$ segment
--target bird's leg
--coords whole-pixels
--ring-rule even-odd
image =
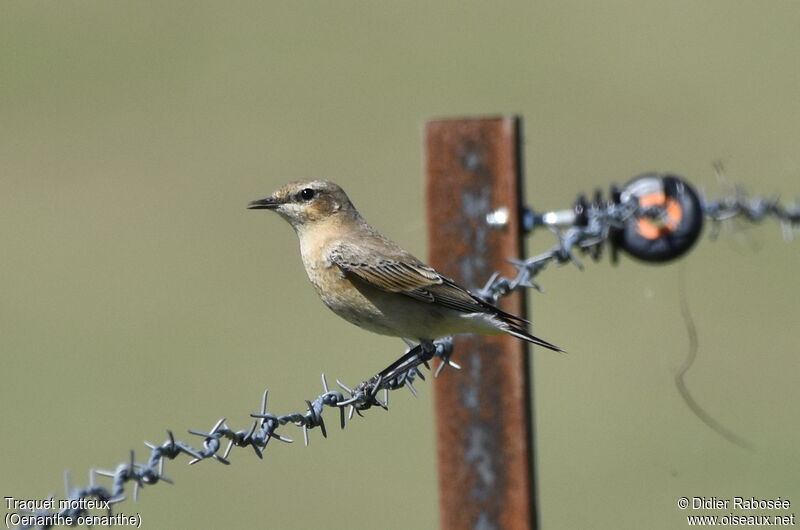
[[[433,341],[427,340],[422,340],[419,345],[421,348],[421,353],[419,357],[420,363],[417,364],[424,364],[426,368],[430,369],[430,365],[427,363],[439,352],[438,347]]]
[[[429,340],[424,340],[419,343],[422,349],[421,361],[427,365],[427,362],[433,358],[437,354],[439,350],[437,345],[433,341]]]
[[[351,389],[339,384],[351,394],[351,398],[338,402],[336,406],[350,406],[358,413],[375,405],[387,408],[387,404],[377,399],[376,394],[380,389],[393,390],[404,386],[409,386],[412,392],[416,395],[412,382],[415,376],[425,379],[417,367],[421,364],[425,363],[438,353],[438,346],[431,341],[422,341],[419,345],[404,339],[409,346],[408,350],[397,360],[374,376]]]
[[[409,348],[402,356],[380,372],[378,375],[384,380],[390,380],[407,371],[411,368],[429,359],[435,352],[435,348],[430,341],[424,341],[414,346]],[[432,350],[431,354],[427,354],[426,345],[428,350]],[[407,342],[410,346],[412,343]]]
[[[452,337],[447,337],[439,340],[437,344],[430,340],[423,340],[418,344],[414,345],[414,343],[405,339],[403,340],[409,345],[409,349],[400,358],[384,369],[376,376],[387,382],[393,380],[397,384],[403,384],[402,377],[421,364],[425,364],[429,368],[428,361],[437,356],[441,358],[442,362],[435,372],[437,376],[445,366],[450,366],[458,370],[461,367],[449,359],[452,354]]]

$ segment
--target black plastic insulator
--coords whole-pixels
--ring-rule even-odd
[[[636,201],[641,209],[656,208],[660,213],[658,217],[650,217],[644,214],[630,217],[620,231],[612,236],[612,244],[624,250],[632,256],[644,261],[656,263],[668,262],[683,255],[695,244],[702,230],[703,222],[703,214],[701,202],[696,192],[688,182],[678,176],[651,173],[641,175],[631,180],[620,194],[621,202]]]

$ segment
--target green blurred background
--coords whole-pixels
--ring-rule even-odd
[[[64,468],[82,485],[89,467],[112,468],[144,439],[161,443],[166,429],[208,428],[223,415],[234,428],[245,428],[265,386],[274,412],[295,411],[320,391],[319,373],[354,384],[380,369],[403,350],[399,341],[364,332],[340,320],[319,303],[300,266],[294,233],[276,216],[244,209],[291,178],[326,177],[341,183],[370,222],[419,256],[426,255],[421,132],[429,117],[519,113],[525,118],[528,203],[539,210],[568,207],[577,195],[652,170],[678,172],[713,197],[730,191],[715,178],[713,162],[722,161],[728,179],[755,192],[792,198],[800,192],[800,3],[792,1],[553,2],[186,2],[14,1],[0,3],[0,355],[2,360],[0,494],[24,499],[60,493]],[[798,347],[800,242],[785,244],[776,225],[726,231],[712,244],[707,237],[680,263],[653,267],[623,258],[619,265],[587,263],[586,270],[548,268],[539,278],[548,291],[531,297],[537,334],[566,348],[570,355],[535,352],[536,439],[543,528],[684,528],[687,513],[676,508],[678,496],[781,496],[800,506]],[[424,383],[419,398],[397,393],[391,412],[373,411],[325,439],[313,432],[311,446],[273,444],[260,462],[249,450],[232,453],[233,465],[168,463],[167,472],[177,483],[144,490],[139,503],[125,502],[120,511],[143,514],[143,528],[434,528],[438,523],[431,391]],[[679,312],[679,272],[682,267],[700,341],[699,359],[686,379],[695,396],[718,420],[755,444],[753,453],[728,443],[693,416],[676,391],[672,378],[687,354],[687,333]],[[551,246],[552,235],[540,231],[531,239],[531,252]]]

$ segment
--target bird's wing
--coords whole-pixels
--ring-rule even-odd
[[[400,255],[390,257],[376,255],[348,243],[340,243],[331,249],[327,256],[329,260],[347,274],[351,274],[370,285],[381,290],[405,295],[424,302],[438,304],[447,308],[467,313],[480,313],[487,312],[511,319],[521,323],[528,323],[524,319],[504,312],[498,308],[481,300],[451,280],[403,251],[394,253]]]

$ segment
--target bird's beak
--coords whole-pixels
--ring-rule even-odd
[[[269,209],[274,210],[280,206],[281,202],[272,197],[268,197],[263,199],[251,201],[248,205],[248,209]]]

